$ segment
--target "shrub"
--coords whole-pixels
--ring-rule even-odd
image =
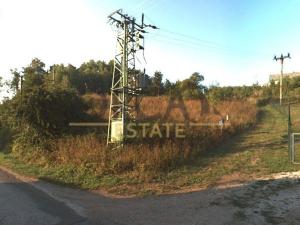
[[[17,114],[16,116],[18,121],[28,127],[29,130],[33,129],[41,136],[49,137],[54,136],[61,135],[69,130],[68,124],[71,122],[82,121],[85,117],[84,111],[86,108],[83,102],[79,96],[75,92],[71,90],[64,90],[60,89],[46,90],[41,88],[37,88],[28,93],[25,94],[24,99],[22,104],[17,106]]]
[[[0,125],[0,151],[2,151],[6,150],[8,146],[12,140],[12,133],[10,129],[6,127],[1,127]]]

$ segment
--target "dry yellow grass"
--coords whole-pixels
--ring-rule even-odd
[[[215,169],[205,163],[212,161],[211,156],[216,155],[223,157],[216,146],[221,144],[225,139],[230,138],[244,128],[254,123],[256,119],[256,106],[247,102],[237,101],[223,102],[213,105],[209,105],[198,100],[185,100],[184,105],[190,121],[197,122],[217,122],[228,114],[230,119],[230,125],[226,124],[222,131],[219,126],[198,127],[190,130],[186,138],[179,139],[173,137],[169,138],[135,139],[126,144],[124,148],[112,149],[106,146],[106,140],[100,137],[100,132],[74,136],[68,136],[47,142],[50,147],[48,151],[29,148],[21,143],[13,146],[14,163],[20,158],[22,169],[25,161],[29,171],[33,171],[41,177],[67,184],[71,184],[86,188],[100,188],[115,193],[145,193],[149,191],[159,193],[171,190],[176,190],[180,186],[189,186],[195,184],[205,185],[213,182],[220,176],[227,173],[221,165]],[[180,109],[170,110],[169,116],[164,116],[167,110],[169,99],[165,97],[144,97],[141,106],[143,113],[141,120],[183,122],[185,118]],[[107,121],[108,113],[108,98],[104,96],[88,95],[83,97],[90,106],[89,113],[95,116],[100,121]],[[203,171],[204,175],[199,176]]]
[[[113,174],[132,173],[138,176],[149,179],[159,172],[170,171],[179,166],[187,163],[203,151],[209,151],[211,147],[220,144],[226,138],[237,132],[244,127],[254,123],[256,119],[256,105],[241,101],[223,102],[213,106],[210,106],[202,101],[192,100],[185,100],[184,105],[189,116],[189,121],[204,122],[217,122],[228,114],[230,119],[230,125],[226,125],[222,131],[219,126],[204,127],[200,127],[191,131],[185,139],[167,138],[140,139],[128,144],[123,148],[115,149],[111,149],[106,146],[105,140],[101,140],[98,136],[94,134],[72,137],[65,137],[55,141],[51,155],[51,161],[55,164],[70,164],[90,169],[99,175],[104,174]],[[169,101],[167,97],[147,97],[143,99],[141,106],[143,113],[143,119],[151,118],[157,120],[162,120],[167,109]],[[100,117],[103,121],[108,112],[103,113],[109,105],[106,103],[107,97],[94,95],[92,96],[85,96],[85,98],[93,107],[90,112],[96,115],[101,111]],[[184,117],[181,110],[170,110],[170,116],[165,120],[180,121],[184,121]]]
[[[163,96],[159,97],[144,97],[141,102],[140,107],[140,112],[138,119],[143,121],[148,120],[162,120],[178,122],[183,122],[187,119],[192,122],[210,122],[215,123],[229,114],[230,122],[236,124],[246,124],[250,122],[254,122],[256,118],[256,109],[255,104],[245,101],[225,101],[214,104],[211,104],[205,100],[201,99],[195,100],[184,100],[181,102],[177,100],[173,101],[167,96]],[[88,94],[83,97],[85,101],[89,104],[90,108],[88,112],[98,118],[102,121],[108,120],[109,100],[109,96],[100,96],[96,94]],[[189,118],[184,118],[186,114]],[[169,112],[167,111],[169,105]]]
[[[79,167],[85,167],[93,170],[97,175],[110,174],[118,174],[128,172],[135,172],[141,175],[147,172],[151,172],[155,173],[161,171],[168,171],[176,167],[180,163],[189,158],[191,153],[191,148],[184,142],[178,142],[166,141],[163,146],[156,144],[146,144],[142,145],[128,144],[124,148],[112,149],[108,148],[105,143],[100,140],[96,135],[84,135],[86,136],[69,137],[60,139],[54,144],[54,148],[49,159],[51,158],[52,162],[56,164],[69,164],[71,163]]]

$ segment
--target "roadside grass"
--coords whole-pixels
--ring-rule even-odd
[[[0,152],[0,165],[4,166],[13,170],[23,175],[31,177],[35,177],[43,180],[72,187],[79,187],[85,189],[95,189],[99,187],[109,188],[118,184],[119,182],[118,177],[106,176],[98,177],[93,173],[88,170],[78,168],[73,165],[64,165],[52,167],[53,166],[44,166],[32,164],[26,164],[7,153]]]
[[[144,180],[136,171],[119,174],[101,174],[89,169],[84,166],[76,166],[71,164],[53,165],[42,162],[39,166],[31,164],[25,164],[8,154],[0,153],[0,164],[8,167],[22,174],[36,177],[58,183],[68,185],[89,189],[100,189],[112,194],[123,195],[142,195],[159,194],[181,192],[210,187],[217,185],[225,185],[243,182],[259,177],[268,175],[279,172],[296,171],[300,169],[300,166],[291,164],[288,160],[287,137],[287,112],[274,105],[268,105],[260,109],[261,111],[260,117],[255,127],[247,130],[227,140],[220,146],[201,153],[191,160],[190,162],[170,171],[154,173],[156,174],[145,175]],[[292,114],[294,118],[300,113],[300,107],[296,107]]]

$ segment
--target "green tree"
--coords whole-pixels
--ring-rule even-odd
[[[154,74],[154,76],[152,78],[152,83],[154,95],[159,96],[160,96],[161,93],[163,89],[163,85],[162,81],[163,79],[163,75],[160,71],[156,71]]]
[[[45,77],[47,73],[46,74],[45,68],[45,64],[40,60],[36,58],[34,58],[29,66],[25,67],[23,71],[24,77],[24,89],[26,89],[30,90],[41,86],[45,83]]]
[[[89,62],[84,63],[80,66],[79,71],[83,80],[83,83],[85,88],[85,92],[92,92],[100,94],[109,93],[111,82],[113,66],[112,62],[109,62],[109,64],[107,64],[103,61],[99,61],[95,62],[94,60],[90,60]]]
[[[197,72],[194,72],[189,78],[179,82],[179,88],[183,97],[186,98],[199,98],[204,97],[204,94],[206,90],[206,88],[203,84],[202,86],[202,81],[204,80],[204,76]]]
[[[17,71],[17,69],[13,69],[15,70],[10,70],[12,75],[13,75],[13,79],[11,81],[9,85],[11,90],[15,93],[17,93],[18,92],[20,88],[21,76],[20,72]]]
[[[164,93],[168,95],[170,95],[172,90],[174,86],[174,85],[170,80],[166,79],[163,85],[164,87]]]
[[[0,94],[2,91],[2,89],[4,85],[3,80],[3,79],[0,75]],[[1,98],[0,100],[0,105],[1,103]]]

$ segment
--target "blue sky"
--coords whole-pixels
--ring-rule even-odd
[[[0,75],[6,79],[10,78],[9,69],[22,67],[28,65],[33,57],[38,57],[48,65],[55,63],[70,63],[78,67],[84,61],[91,59],[109,60],[113,57],[115,50],[115,34],[107,21],[107,15],[113,11],[120,8],[139,19],[143,11],[145,15],[146,22],[153,23],[161,29],[146,34],[146,56],[147,64],[138,66],[146,68],[148,73],[152,74],[155,70],[159,70],[169,79],[173,81],[186,78],[196,70],[205,76],[205,84],[236,85],[249,85],[258,82],[263,84],[267,82],[269,74],[278,72],[280,68],[279,63],[272,60],[274,54],[291,53],[292,59],[286,61],[285,68],[286,72],[300,71],[300,35],[299,22],[300,0],[253,0],[249,1],[227,0],[172,1],[168,0],[133,0],[129,1],[109,0],[0,0],[0,27],[1,31],[0,42]]]
[[[154,39],[150,34],[147,49],[153,55],[151,48],[158,47],[173,56],[177,56],[185,61],[191,61],[192,69],[204,74],[208,83],[218,82],[222,85],[231,85],[250,84],[258,81],[262,83],[267,82],[269,74],[277,72],[280,66],[271,59],[276,54],[291,52],[293,59],[286,64],[286,71],[300,70],[296,62],[299,57],[298,41],[300,37],[299,22],[300,0],[282,1],[260,0],[244,1],[232,0],[190,1],[174,1],[168,0],[156,1],[147,0],[143,1],[132,1],[128,3],[121,1],[93,1],[95,8],[108,10],[119,8],[127,9],[128,12],[138,17],[142,11],[162,30],[155,32]],[[163,60],[167,65],[159,65],[157,69],[161,69],[169,77],[177,79],[188,75],[184,71],[191,72],[189,63],[182,63],[187,67],[178,71],[165,67],[177,67],[167,60]],[[198,38],[198,40],[166,32],[166,30]],[[148,67],[153,68],[159,63],[153,59],[154,64]],[[205,44],[205,40],[213,43]],[[107,5],[102,9],[101,5]]]

